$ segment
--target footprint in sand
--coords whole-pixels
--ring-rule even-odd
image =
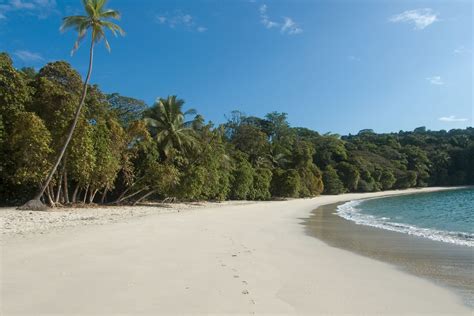
[[[241,282],[246,285],[248,284],[248,282],[244,280],[244,281]]]
[[[242,294],[247,295],[249,294],[249,291],[245,289],[245,290],[242,291]]]

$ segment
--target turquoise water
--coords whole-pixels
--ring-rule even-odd
[[[337,214],[356,223],[418,236],[444,242],[467,246],[474,247],[474,188],[464,189],[390,197],[348,202],[338,207]]]

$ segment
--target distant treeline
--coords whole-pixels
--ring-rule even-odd
[[[193,110],[183,111],[183,101],[173,96],[159,100],[150,108],[142,101],[116,94],[106,95],[94,84],[90,89],[74,136],[65,156],[43,198],[50,205],[82,203],[136,203],[146,200],[214,200],[237,199],[264,200],[282,197],[309,197],[321,194],[338,194],[346,192],[367,192],[415,187],[474,184],[474,128],[445,131],[427,131],[423,126],[411,132],[377,134],[370,130],[364,130],[355,135],[343,136],[319,133],[305,128],[290,128],[285,113],[274,112],[260,118],[233,111],[225,124],[214,126]],[[51,168],[69,128],[80,98],[82,78],[68,63],[61,61],[49,63],[37,72],[33,68],[15,69],[9,56],[3,52],[0,57],[0,204],[18,204],[31,199]]]

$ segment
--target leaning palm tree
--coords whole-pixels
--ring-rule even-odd
[[[86,36],[89,30],[91,31],[91,38],[89,64],[87,75],[83,87],[80,102],[76,110],[74,118],[65,142],[59,153],[56,161],[49,174],[35,198],[26,203],[22,208],[27,209],[39,209],[44,208],[41,198],[53,177],[64,155],[71,140],[80,116],[82,108],[84,104],[87,93],[89,81],[92,73],[94,49],[95,45],[103,40],[108,51],[110,52],[110,46],[105,34],[105,30],[110,30],[116,37],[117,34],[124,35],[124,32],[121,27],[109,21],[111,19],[120,19],[120,14],[118,11],[105,8],[107,0],[81,0],[86,14],[77,16],[68,16],[63,19],[63,23],[60,29],[62,32],[68,29],[73,29],[78,32],[78,37],[71,52],[71,56],[78,49],[81,42]]]
[[[170,96],[166,99],[160,98],[153,107],[146,111],[145,116],[145,120],[162,151],[168,159],[173,149],[181,151],[185,151],[196,146],[196,135],[194,127],[199,124],[201,118],[197,115],[193,121],[185,121],[186,116],[191,115],[195,115],[196,111],[192,109],[183,112],[184,101],[174,96]]]

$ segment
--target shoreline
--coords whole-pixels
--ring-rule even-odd
[[[440,286],[447,287],[462,298],[467,307],[474,308],[474,279],[472,272],[474,262],[472,248],[451,243],[432,240],[427,238],[367,225],[358,224],[342,217],[337,214],[337,207],[348,202],[343,202],[334,204],[319,206],[305,222],[306,232],[333,247],[346,250],[350,252],[393,265],[398,268],[415,276],[429,280]]]
[[[99,225],[84,225],[50,231],[46,234],[4,235],[1,246],[1,312],[5,315],[78,314],[82,315],[139,314],[276,314],[398,314],[469,315],[473,312],[447,289],[401,271],[390,265],[343,250],[332,247],[313,237],[306,235],[301,221],[319,206],[361,198],[441,190],[446,188],[430,188],[365,194],[349,194],[276,202],[264,202],[201,208],[195,212],[170,212],[152,215]]]

